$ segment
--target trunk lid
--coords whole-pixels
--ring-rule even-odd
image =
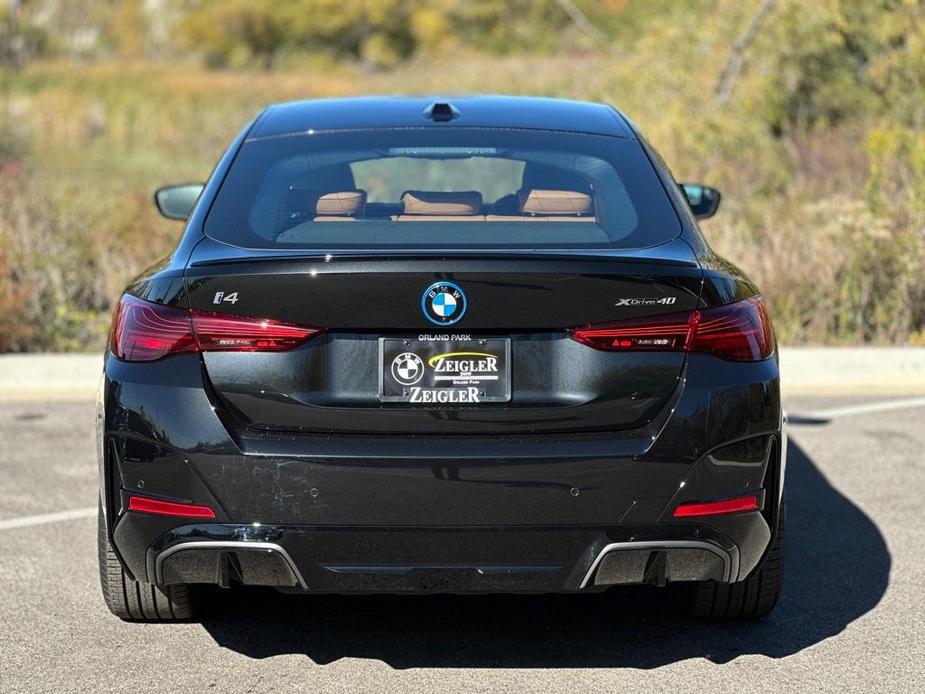
[[[677,241],[654,249],[588,254],[434,254],[329,256],[246,253],[214,244],[193,256],[185,278],[190,306],[202,311],[266,318],[324,328],[324,333],[286,352],[205,352],[203,363],[220,409],[247,427],[266,430],[348,434],[498,434],[608,431],[643,426],[668,407],[684,373],[685,355],[680,352],[603,352],[571,340],[568,327],[689,310],[698,307],[702,273],[687,244]],[[466,382],[490,397],[485,401],[408,402],[390,378],[403,378],[421,364],[427,372],[464,367]],[[445,300],[454,305],[458,323],[435,324],[433,297],[425,292],[435,284],[448,283],[463,293]],[[487,364],[495,375],[481,376],[498,381],[486,387],[477,377]],[[414,364],[396,359],[407,351],[421,356]]]

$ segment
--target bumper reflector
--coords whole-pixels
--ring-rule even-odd
[[[680,504],[673,513],[674,518],[713,515],[758,510],[758,498],[756,494],[739,497],[710,502]]]
[[[128,509],[132,511],[167,516],[215,519],[214,511],[206,506],[164,501],[145,497],[130,496],[128,502]]]

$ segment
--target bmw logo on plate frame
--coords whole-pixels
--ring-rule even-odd
[[[467,297],[461,288],[453,282],[439,281],[431,285],[424,291],[421,301],[421,307],[425,316],[431,323],[442,326],[447,326],[455,324],[465,315],[467,308]]]

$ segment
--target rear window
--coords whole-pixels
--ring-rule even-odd
[[[681,225],[654,170],[637,141],[605,136],[506,129],[454,129],[412,128],[300,134],[250,140],[243,145],[217,195],[204,226],[207,236],[240,247],[327,249],[350,248],[503,248],[524,249],[592,247],[637,248],[655,245],[677,237]]]

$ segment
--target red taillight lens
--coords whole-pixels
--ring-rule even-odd
[[[121,360],[137,362],[154,361],[170,354],[196,352],[195,341],[192,334],[189,311],[141,300],[126,294],[121,300],[115,311],[110,336],[110,351]]]
[[[570,333],[574,339],[597,349],[609,351],[673,351],[706,352],[734,361],[759,361],[771,355],[775,347],[773,332],[765,305],[759,296],[735,303],[714,308],[656,316],[572,329]]]
[[[124,361],[153,361],[169,355],[202,351],[282,351],[296,347],[322,331],[318,329],[271,320],[186,310],[149,302],[125,294],[121,300],[114,314],[110,337],[110,349],[115,356]]]
[[[680,350],[684,349],[689,339],[691,328],[691,320],[694,313],[677,313],[616,322],[583,328],[575,328],[570,331],[572,337],[576,340],[597,349],[609,351],[627,351]]]
[[[756,510],[758,509],[758,497],[754,494],[730,499],[710,502],[681,504],[674,511],[672,515],[676,518],[723,514]]]
[[[177,517],[188,517],[214,519],[216,514],[210,507],[185,503],[171,502],[146,497],[130,496],[128,502],[128,507],[130,511]]]
[[[275,321],[193,311],[192,316],[193,328],[201,351],[283,351],[296,347],[321,331],[317,329]]]
[[[697,311],[698,318],[688,347],[689,351],[713,353],[724,358],[736,361],[757,361],[769,357],[775,349],[775,341],[773,331],[765,304],[759,296],[725,306]]]

